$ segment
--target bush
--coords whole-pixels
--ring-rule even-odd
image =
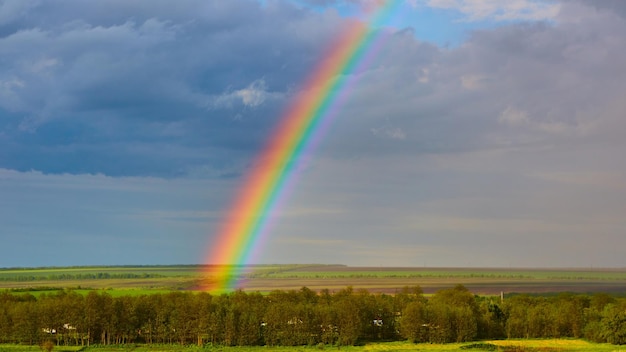
[[[53,341],[49,340],[47,340],[43,342],[41,346],[41,349],[47,352],[51,352],[54,348],[55,345]]]
[[[465,345],[460,347],[460,349],[467,350],[474,349],[478,349],[488,351],[495,351],[499,349],[496,345],[488,343],[472,343],[474,344]]]

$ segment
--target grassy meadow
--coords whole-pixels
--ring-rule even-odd
[[[128,351],[141,352],[171,352],[175,351],[192,352],[196,351],[235,352],[262,352],[266,351],[287,352],[337,351],[356,352],[379,351],[389,352],[400,351],[473,351],[477,352],[488,351],[519,352],[609,352],[626,351],[626,347],[604,344],[589,343],[583,340],[571,339],[551,340],[522,340],[490,341],[456,344],[415,344],[407,342],[396,342],[367,344],[360,346],[311,346],[289,347],[270,347],[266,346],[254,347],[237,347],[207,346],[203,347],[172,345],[144,345],[76,347],[72,346],[55,346],[53,351],[62,352],[124,352]],[[43,351],[39,346],[0,345],[0,352],[10,352]]]

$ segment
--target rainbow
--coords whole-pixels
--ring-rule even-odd
[[[252,253],[267,227],[271,214],[294,175],[300,159],[316,140],[315,136],[335,112],[349,90],[351,81],[349,73],[354,71],[368,62],[377,50],[377,41],[381,36],[377,27],[389,16],[400,1],[396,0],[376,2],[369,11],[371,19],[368,24],[356,20],[338,38],[329,49],[324,59],[309,77],[303,86],[302,93],[298,95],[281,118],[277,130],[266,147],[259,156],[247,176],[218,232],[217,241],[210,247],[208,261],[213,265],[207,265],[205,271],[209,279],[208,290],[221,291],[234,289]]]

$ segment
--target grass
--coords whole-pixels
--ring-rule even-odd
[[[54,281],[73,280],[120,279],[153,278],[173,278],[177,277],[194,278],[198,278],[203,276],[203,265],[179,265],[163,266],[157,265],[155,266],[96,266],[74,267],[55,267],[33,268],[0,268],[0,281],[39,281],[50,280]],[[300,265],[254,265],[246,268],[245,273],[250,274],[259,275],[275,273],[300,267]],[[96,276],[96,279],[92,278],[88,276]]]
[[[43,352],[44,350],[39,346],[9,345],[11,344],[0,344],[0,352]],[[56,346],[53,348],[53,352],[74,352],[83,351],[87,348],[80,346]]]
[[[575,352],[592,351],[626,351],[626,347],[619,346],[608,344],[599,344],[577,339],[544,339],[540,340],[513,340],[489,341],[493,344],[502,347],[520,347],[517,351],[571,351]]]
[[[86,295],[92,291],[103,292],[107,293],[113,297],[130,296],[137,296],[153,294],[167,294],[173,291],[169,289],[101,289],[97,290],[91,289],[71,289],[71,291],[82,295]],[[48,290],[44,289],[34,290],[19,291],[17,292],[13,291],[14,294],[30,294],[36,297],[38,297],[44,294],[55,294],[60,292],[66,290],[65,289],[58,289],[52,289]]]
[[[174,351],[195,352],[207,351],[224,352],[266,352],[270,351],[283,352],[341,351],[352,352],[379,351],[389,352],[400,351],[493,351],[494,346],[496,351],[515,352],[588,352],[594,351],[601,352],[609,352],[626,351],[626,347],[604,344],[597,344],[575,339],[551,339],[549,340],[521,340],[487,341],[470,343],[450,344],[416,344],[405,342],[373,343],[360,346],[309,346],[287,347],[235,347],[209,346],[202,348],[191,346],[185,347],[178,345],[138,345],[116,346],[75,347],[55,346],[54,351],[63,351],[72,352],[76,351],[95,352],[123,352],[127,351],[142,352],[170,352]],[[0,352],[42,351],[38,346],[0,345]]]
[[[200,271],[200,266],[139,266],[135,267],[119,266],[105,267],[81,267],[25,268],[16,268],[0,269],[0,279],[9,279],[23,277],[45,278],[54,276],[59,277],[65,275],[71,276],[107,274],[116,276],[120,276],[125,274],[130,275],[162,276],[169,277],[198,275]]]

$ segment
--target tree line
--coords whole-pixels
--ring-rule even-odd
[[[36,281],[52,280],[56,281],[61,280],[79,280],[102,279],[134,279],[157,278],[163,278],[167,276],[161,274],[149,273],[138,274],[134,273],[115,273],[100,272],[96,273],[82,273],[74,274],[64,273],[60,274],[40,275],[36,276],[34,275],[12,275],[0,276],[0,281],[15,281],[19,282]]]
[[[129,343],[203,345],[247,346],[251,345],[288,346],[321,344],[350,345],[366,341],[409,340],[415,342],[443,343],[505,338],[585,338],[592,341],[626,345],[626,299],[603,294],[585,295],[561,294],[550,297],[519,295],[501,301],[499,297],[475,296],[462,285],[453,288],[443,289],[426,299],[419,287],[406,288],[395,294],[372,294],[367,291],[348,288],[332,293],[327,290],[315,292],[305,287],[299,290],[275,291],[265,295],[240,291],[220,295],[176,291],[171,293],[113,297],[105,291],[90,291],[86,296],[69,290],[37,296],[0,292],[0,343],[40,344],[47,340],[59,345],[124,344]]]

